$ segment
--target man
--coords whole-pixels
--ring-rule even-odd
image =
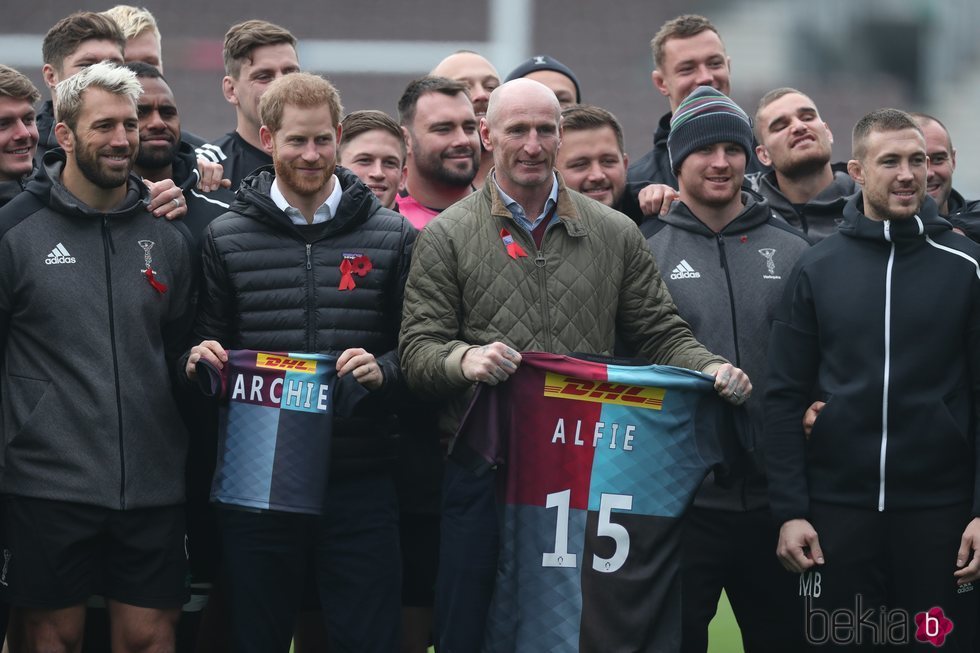
[[[716,389],[733,402],[745,400],[751,388],[747,375],[699,345],[677,314],[639,230],[625,216],[567,189],[553,169],[562,132],[558,100],[550,90],[534,80],[520,79],[506,83],[494,92],[480,130],[482,142],[493,155],[495,173],[482,190],[455,204],[421,233],[406,288],[405,309],[399,348],[409,386],[421,396],[448,402],[439,417],[440,432],[446,437],[454,433],[475,383],[500,383],[516,371],[521,351],[574,352],[611,355],[617,336],[648,360],[716,373]],[[480,650],[495,570],[497,538],[492,475],[476,479],[452,462],[447,466],[436,612],[438,647],[448,651]]]
[[[260,104],[261,140],[274,161],[274,170],[262,169],[245,180],[229,213],[210,224],[203,254],[204,290],[210,300],[200,310],[193,335],[198,343],[186,359],[186,374],[193,379],[200,359],[220,369],[229,359],[225,348],[336,355],[336,374],[358,388],[363,398],[352,417],[333,415],[329,475],[321,515],[272,509],[253,511],[229,507],[229,498],[216,494],[222,539],[223,581],[228,589],[232,620],[231,646],[234,651],[288,652],[305,578],[312,574],[319,591],[331,650],[395,651],[400,605],[397,502],[390,469],[395,447],[390,424],[402,385],[396,346],[403,285],[415,231],[400,215],[385,209],[355,175],[335,165],[342,110],[338,91],[323,78],[300,72],[273,81]],[[264,479],[232,478],[241,489]],[[263,425],[255,422],[246,428],[259,433]],[[307,569],[307,559],[314,559],[314,570]]]
[[[697,86],[711,86],[727,96],[731,96],[730,81],[731,63],[717,29],[707,18],[697,15],[682,15],[664,23],[651,42],[655,69],[652,74],[653,83],[658,92],[667,97],[671,111],[661,117],[655,134],[653,149],[632,165],[629,170],[628,179],[631,192],[639,194],[639,203],[645,215],[665,213],[675,195],[665,187],[676,188],[677,182],[670,164],[667,143],[672,112]],[[752,155],[747,170],[754,173],[765,169]]]
[[[268,153],[263,149],[259,134],[261,123],[258,110],[261,97],[272,82],[282,76],[299,70],[295,37],[287,30],[275,24],[260,20],[249,20],[232,26],[225,35],[223,54],[226,75],[221,82],[225,99],[236,108],[236,129],[210,144],[202,146],[196,150],[199,156],[223,165],[224,177],[231,180],[231,189],[236,190],[243,179],[256,169],[273,163]]]
[[[127,68],[134,71],[142,86],[142,92],[138,101],[139,127],[139,150],[133,169],[145,179],[155,182],[170,179],[182,190],[187,208],[187,213],[183,220],[197,243],[201,241],[203,229],[214,219],[226,211],[234,196],[224,188],[214,193],[205,194],[198,191],[199,173],[193,147],[183,139],[180,118],[173,93],[164,77],[156,68],[144,63],[127,64]]]
[[[5,425],[4,532],[7,566],[1,593],[13,605],[11,650],[78,650],[84,631],[86,597],[99,593],[107,598],[113,637],[119,651],[174,650],[174,625],[186,596],[183,500],[187,440],[171,391],[171,378],[195,305],[189,236],[179,222],[154,220],[145,214],[146,186],[130,173],[139,142],[136,103],[140,88],[132,72],[108,63],[97,63],[58,84],[56,98],[58,149],[45,156],[43,167],[24,192],[0,210],[2,261],[0,297],[0,341],[6,362],[0,382]]]
[[[464,50],[451,54],[440,62],[429,74],[433,76],[445,77],[466,84],[477,120],[485,117],[491,92],[500,85],[500,77],[495,67],[484,57],[474,52]],[[482,156],[479,169],[473,181],[475,187],[480,189],[493,163],[492,157],[481,149]]]
[[[473,182],[480,165],[480,146],[477,132],[478,124],[466,87],[463,83],[440,77],[423,77],[409,83],[398,102],[399,121],[402,127],[408,147],[407,166],[408,172],[404,191],[399,194],[399,210],[417,229],[421,229],[438,214],[473,191]]]
[[[639,224],[643,217],[631,194],[625,192],[628,163],[628,157],[625,151],[622,127],[613,114],[602,108],[589,105],[575,105],[562,110],[563,138],[556,162],[556,167],[568,187],[625,214]]]
[[[405,182],[407,174],[406,158],[407,150],[403,134],[399,125],[384,112],[373,110],[353,111],[345,117],[341,124],[344,137],[339,145],[338,162],[358,176],[361,180],[376,196],[385,208],[398,211],[398,192]]]
[[[827,124],[822,120],[812,99],[796,89],[785,87],[771,90],[762,97],[755,115],[755,133],[758,143],[755,150],[760,162],[772,168],[770,172],[758,174],[758,192],[767,199],[773,212],[808,235],[812,241],[818,241],[835,232],[846,200],[858,190],[844,163],[831,165],[833,136]]]
[[[770,323],[793,263],[810,245],[804,237],[771,214],[766,202],[741,189],[748,155],[752,150],[752,129],[748,116],[733,102],[712,87],[700,87],[674,111],[668,144],[681,196],[667,215],[644,222],[643,230],[655,258],[673,270],[665,281],[680,313],[704,345],[733,361],[753,378],[764,380],[767,371],[766,350]],[[740,626],[744,650],[779,653],[801,650],[797,613],[784,596],[796,586],[796,580],[783,572],[771,555],[771,543],[776,536],[766,498],[766,486],[754,434],[762,430],[762,403],[754,398],[747,403],[747,414],[735,416],[724,426],[745,448],[745,469],[728,487],[719,486],[711,475],[704,481],[686,518],[682,542],[682,652],[705,653],[708,647],[708,625],[715,613],[721,592],[724,588]],[[764,390],[762,383],[755,383],[755,393]]]
[[[40,93],[27,77],[14,69],[0,64],[0,206],[4,205],[21,192],[26,181],[33,172],[33,157],[39,138],[34,105],[40,98]]]
[[[161,37],[155,18],[147,9],[128,5],[117,5],[101,13],[110,18],[116,23],[126,39],[124,49],[124,58],[126,63],[141,62],[152,66],[163,73]]]
[[[59,146],[53,130],[56,124],[54,106],[57,100],[56,93],[57,84],[92,64],[105,60],[120,64],[124,63],[123,54],[126,41],[115,22],[111,18],[95,12],[84,11],[72,14],[58,21],[46,34],[42,43],[42,75],[52,97],[42,105],[37,117],[40,139],[35,157],[38,164],[47,150]]]
[[[890,643],[902,644],[925,635],[934,646],[950,644],[953,650],[971,651],[977,612],[975,582],[980,575],[980,530],[974,409],[978,400],[980,366],[978,246],[953,233],[926,196],[928,161],[923,133],[907,113],[883,108],[863,117],[855,127],[849,172],[862,189],[845,204],[841,228],[802,256],[787,283],[783,304],[773,323],[769,351],[770,373],[766,398],[766,463],[773,516],[781,526],[777,554],[785,569],[806,575],[800,581],[807,640],[814,644],[845,641],[847,633],[826,631],[820,618],[837,609],[880,614],[898,610],[909,620],[922,610],[939,609],[915,618],[929,627],[889,633]],[[827,402],[806,438],[800,416],[815,395]],[[948,635],[947,620],[956,626]]]
[[[537,55],[523,62],[510,72],[506,81],[521,78],[528,78],[540,82],[552,90],[558,99],[562,109],[581,103],[581,95],[579,83],[577,78],[572,70],[554,58],[547,55]]]
[[[934,117],[924,113],[911,113],[926,139],[927,152],[929,157],[929,170],[927,184],[927,193],[936,203],[939,208],[939,214],[945,217],[959,230],[976,241],[980,239],[980,201],[968,201],[952,187],[953,175],[956,165],[956,149],[952,146],[951,137],[944,124]]]

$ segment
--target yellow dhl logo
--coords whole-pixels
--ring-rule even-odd
[[[256,367],[261,368],[283,370],[313,374],[316,372],[316,361],[271,354],[258,353],[256,360]]]
[[[544,396],[579,400],[597,403],[607,403],[638,407],[661,411],[666,390],[662,388],[630,385],[607,381],[590,381],[548,372],[545,379]]]

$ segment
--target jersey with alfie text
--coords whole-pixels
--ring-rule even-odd
[[[493,652],[584,651],[674,651],[680,649],[679,520],[711,466],[721,461],[721,449],[715,438],[721,403],[712,390],[713,380],[702,373],[666,366],[627,366],[586,361],[554,354],[526,353],[518,370],[505,384],[481,387],[463,422],[453,446],[452,458],[476,470],[495,464],[501,513],[500,555],[484,650]]]
[[[227,363],[220,371],[205,361],[198,362],[198,380],[205,394],[221,398],[217,459],[211,494],[212,502],[241,508],[317,514],[322,512],[329,463],[331,430],[334,411],[333,387],[336,376],[336,357],[321,354],[260,352],[247,350],[229,350]]]

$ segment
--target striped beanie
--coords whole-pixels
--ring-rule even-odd
[[[742,109],[723,93],[709,86],[700,86],[681,102],[672,115],[667,143],[672,170],[676,173],[687,156],[699,148],[721,142],[730,142],[742,146],[748,158],[753,150],[753,135],[749,117]]]

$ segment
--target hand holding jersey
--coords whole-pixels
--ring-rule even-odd
[[[350,373],[356,381],[369,390],[376,390],[382,387],[384,380],[384,374],[374,355],[360,348],[350,348],[343,351],[337,361],[336,366],[339,379]],[[228,361],[228,354],[221,344],[213,340],[205,340],[192,348],[185,367],[185,374],[189,380],[194,381],[197,377],[197,363],[202,360],[211,363],[216,369],[221,370]]]

